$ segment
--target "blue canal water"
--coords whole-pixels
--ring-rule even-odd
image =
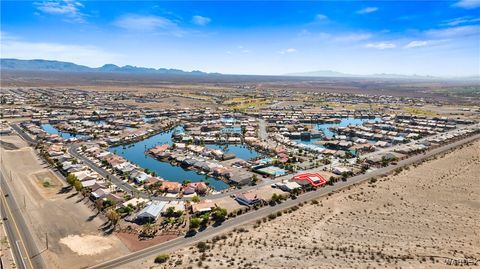
[[[206,147],[213,149],[217,149],[221,150],[226,153],[230,153],[235,155],[235,156],[244,160],[248,160],[253,159],[260,156],[260,154],[255,150],[244,145],[240,145],[236,144],[232,145],[228,145],[206,144]]]
[[[159,176],[169,181],[182,182],[187,179],[193,182],[203,181],[208,182],[210,186],[216,190],[221,190],[230,187],[224,182],[208,176],[199,174],[194,171],[186,170],[179,166],[174,166],[167,162],[161,162],[145,154],[145,151],[157,145],[167,144],[172,145],[173,143],[171,136],[174,131],[183,131],[183,127],[177,127],[167,132],[161,133],[138,142],[124,146],[122,145],[109,148],[109,151],[123,157],[127,160],[138,165],[143,168],[147,168],[152,171],[154,171]]]
[[[42,124],[41,127],[43,130],[50,134],[56,134],[65,139],[74,138],[79,138],[83,137],[82,135],[78,135],[73,133],[63,132],[54,127],[53,125],[49,124]]]
[[[328,138],[334,137],[335,133],[328,129],[331,127],[346,127],[350,125],[355,125],[357,126],[369,121],[381,121],[381,118],[370,119],[348,118],[342,118],[340,122],[339,123],[323,124],[316,124],[316,129],[319,130],[323,131],[324,135]],[[317,146],[322,147],[314,143],[323,139],[321,138],[314,138],[316,139],[304,140],[298,139],[294,139],[295,142],[306,144],[314,144]]]

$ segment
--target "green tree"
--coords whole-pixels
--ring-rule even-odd
[[[76,180],[73,185],[74,185],[76,191],[78,192],[82,190],[83,188],[83,187],[82,183],[78,180]]]
[[[190,229],[196,229],[200,227],[201,220],[200,219],[196,217],[192,217],[190,220]]]
[[[227,210],[224,208],[216,207],[213,212],[213,216],[214,220],[218,221],[219,222],[224,221],[227,215]]]
[[[166,211],[166,216],[169,217],[173,216],[175,212],[175,207],[168,207]]]
[[[78,180],[76,176],[74,174],[70,173],[66,178],[67,183],[70,183],[68,184],[73,185],[75,181],[77,181]]]
[[[201,216],[201,224],[202,226],[206,226],[208,223],[210,219],[210,213],[207,212],[205,213]]]
[[[252,183],[255,185],[258,181],[258,176],[255,174],[253,174],[251,178]]]
[[[200,203],[200,198],[196,195],[192,197],[192,202],[198,203],[199,201]]]

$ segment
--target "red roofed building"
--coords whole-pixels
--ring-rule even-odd
[[[156,156],[161,153],[168,149],[169,149],[170,146],[167,144],[162,144],[164,145],[160,145],[153,148],[148,151],[153,155]]]
[[[303,186],[308,185],[309,185],[316,188],[316,187],[320,187],[326,184],[328,182],[327,181],[324,177],[317,173],[303,173],[297,175],[292,178],[292,181],[294,181]]]

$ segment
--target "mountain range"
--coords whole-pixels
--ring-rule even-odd
[[[94,72],[127,73],[142,73],[159,74],[182,75],[218,75],[218,73],[209,73],[198,71],[185,71],[176,69],[158,68],[160,69],[140,67],[128,65],[122,66],[118,66],[114,64],[106,64],[98,68],[94,68],[69,62],[65,62],[59,61],[38,59],[30,60],[11,59],[3,58],[0,61],[0,69],[7,70],[37,71],[48,71],[71,72]]]
[[[178,69],[159,68],[157,69],[153,68],[139,67],[130,65],[120,66],[113,64],[106,64],[97,68],[90,67],[69,62],[50,60],[37,59],[31,60],[25,60],[6,58],[0,58],[0,69],[4,70],[35,71],[79,72],[119,73],[144,74],[155,74],[201,76],[211,76],[224,75],[219,73],[209,73],[195,70],[193,71],[185,71]],[[390,74],[380,74],[362,75],[348,74],[330,70],[317,71],[294,73],[284,74],[283,77],[328,77],[351,78],[368,78],[391,79],[408,79],[431,80],[445,79],[466,80],[480,80],[480,76],[476,75],[467,77],[451,77],[447,78],[443,77],[412,75]]]

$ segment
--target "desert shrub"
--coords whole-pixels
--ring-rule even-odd
[[[167,254],[162,254],[158,255],[155,259],[154,262],[160,264],[164,263],[169,259],[169,255]]]
[[[197,248],[198,248],[200,252],[204,252],[208,247],[206,243],[204,242],[200,242],[197,244]]]

